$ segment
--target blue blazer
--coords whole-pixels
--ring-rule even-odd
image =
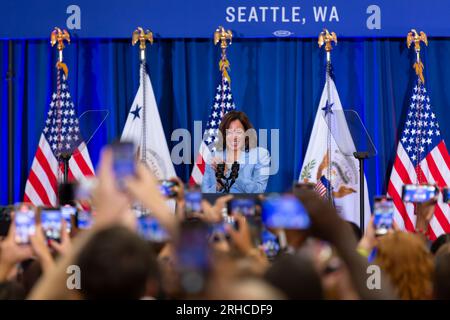
[[[241,152],[238,162],[240,166],[238,177],[230,190],[230,193],[264,193],[267,186],[270,170],[270,156],[269,151],[261,147],[251,148],[248,152]],[[216,151],[207,161],[202,184],[202,192],[207,193],[220,193],[224,191],[217,191],[215,172],[211,165],[211,159],[215,157],[223,159],[225,162],[226,156],[226,151]],[[225,176],[229,176],[229,168],[225,175]]]

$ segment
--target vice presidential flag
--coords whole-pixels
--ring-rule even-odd
[[[343,219],[353,222],[358,225],[360,224],[359,191],[359,164],[357,159],[352,156],[346,156],[340,151],[335,139],[336,137],[330,134],[331,168],[330,175],[328,175],[329,156],[327,147],[329,130],[325,117],[327,112],[333,112],[333,110],[343,110],[336,87],[332,77],[330,76],[329,83],[330,101],[328,101],[327,84],[325,84],[316,115],[306,154],[304,160],[299,178],[299,182],[309,182],[316,183],[316,191],[322,196],[327,195],[327,188],[331,188],[331,193],[336,207]],[[367,188],[367,183],[365,183],[365,223],[369,222],[370,212],[370,206]],[[346,128],[347,133],[343,140],[348,140],[349,133],[347,123],[341,119],[341,128]],[[332,134],[336,135],[337,131]],[[347,143],[354,143],[350,141]]]
[[[402,202],[402,185],[407,184],[436,184],[440,187],[450,186],[450,157],[442,136],[438,120],[423,82],[418,76],[417,82],[413,90],[403,131],[397,148],[397,152],[388,187],[388,195],[393,198],[395,206],[395,220],[400,227],[409,231],[414,231],[416,217],[414,213],[415,209],[414,204],[406,204]],[[429,227],[429,238],[433,240],[441,234],[450,232],[450,206],[442,202],[442,195],[440,194],[438,203],[435,207],[435,212]]]
[[[146,163],[155,175],[157,179],[167,179],[176,176],[175,170],[172,162],[160,117],[155,98],[150,78],[146,70],[145,64],[141,64],[140,81],[140,85],[129,112],[121,138],[122,141],[133,141],[137,149],[136,151],[140,159],[145,159]],[[145,93],[145,106],[144,103],[144,91]]]
[[[69,161],[68,177],[69,181],[76,180],[80,180],[94,175],[94,171],[87,147],[80,133],[79,121],[72,101],[67,82],[66,76],[62,75],[61,80],[58,81],[56,92],[53,93],[43,131],[40,137],[39,143],[25,187],[24,202],[29,202],[35,205],[55,206],[58,204],[57,197],[58,183],[63,182],[63,167],[58,160],[63,153],[72,154]]]

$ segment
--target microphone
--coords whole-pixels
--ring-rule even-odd
[[[225,164],[226,163],[219,163],[218,165],[217,163],[216,172],[216,177],[217,179],[221,179],[224,178]]]
[[[232,165],[231,169],[230,178],[230,179],[234,181],[236,179],[237,179],[240,167],[240,165],[236,160]]]
[[[225,163],[221,163],[217,164],[215,176],[216,176],[216,180],[222,187],[223,188],[227,189],[226,188],[222,180],[223,179],[225,179],[224,173],[225,169]]]
[[[236,161],[232,164],[231,171],[230,175],[228,179],[232,181],[231,182],[228,187],[228,193],[231,187],[235,182],[235,181],[238,177],[239,174],[240,164]]]

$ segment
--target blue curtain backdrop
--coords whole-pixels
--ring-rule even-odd
[[[279,129],[281,162],[278,174],[270,178],[268,191],[285,191],[298,178],[324,81],[325,62],[323,49],[319,49],[315,39],[236,39],[228,51],[231,68],[232,89],[237,108],[246,112],[256,128]],[[385,192],[411,92],[413,77],[412,62],[415,56],[406,47],[404,39],[342,39],[332,53],[336,83],[344,108],[355,109],[360,115],[378,150],[378,156],[367,161],[366,174],[371,196]],[[8,52],[8,41],[0,41],[1,105],[0,132],[0,204],[7,204],[9,195],[17,202],[22,199],[25,184],[43,126],[51,94],[56,83],[55,74],[56,51],[47,40],[12,40],[12,57]],[[129,109],[139,84],[138,48],[130,46],[130,40],[73,40],[64,52],[64,61],[68,64],[70,89],[79,115],[84,111],[94,109],[109,109],[109,117],[88,145],[90,154],[95,166],[102,146],[120,136]],[[149,70],[169,146],[174,147],[169,136],[177,127],[192,130],[194,121],[207,119],[219,74],[218,69],[219,49],[209,40],[175,39],[158,41],[146,52]],[[426,83],[446,140],[450,142],[450,129],[447,125],[450,94],[448,78],[450,74],[450,39],[431,39],[428,47],[422,51]],[[8,122],[8,81],[10,77],[13,85],[13,122]],[[192,166],[181,165],[176,167],[178,175],[187,181]],[[13,148],[13,164],[8,166],[8,146]],[[8,74],[8,60],[13,62],[12,74]],[[8,178],[13,177],[13,189],[8,188]]]

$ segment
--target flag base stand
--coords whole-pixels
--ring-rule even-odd
[[[364,222],[365,214],[365,202],[364,181],[364,160],[368,158],[369,158],[369,152],[354,152],[353,154],[355,158],[359,161],[359,180],[360,193],[359,191],[360,199],[360,225],[361,235],[364,235],[364,231],[365,221]]]

